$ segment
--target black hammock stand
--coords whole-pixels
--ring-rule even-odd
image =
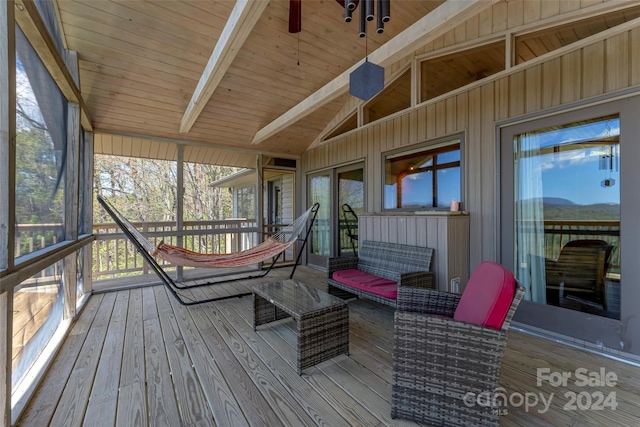
[[[102,196],[97,196],[98,201],[121,229],[125,235],[167,288],[181,305],[188,306],[251,295],[251,292],[234,294],[211,298],[185,301],[177,291],[202,287],[242,280],[246,280],[264,277],[270,272],[282,254],[282,251],[275,256],[269,267],[263,272],[259,274],[239,277],[223,280],[190,285],[180,285],[174,281],[149,252],[130,229],[129,227],[133,227],[111,203]],[[317,215],[319,207],[319,203],[315,203],[310,209],[311,219],[308,225],[303,242],[297,254],[296,260],[289,278],[292,279],[307,242]]]

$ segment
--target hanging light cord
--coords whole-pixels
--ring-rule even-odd
[[[365,61],[368,61],[368,36],[365,31]]]

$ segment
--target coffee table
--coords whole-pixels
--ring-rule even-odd
[[[349,329],[348,308],[346,302],[325,292],[307,286],[302,283],[292,280],[281,280],[260,285],[253,287],[254,313],[254,330],[260,325],[292,316],[296,324],[297,348],[297,372],[299,376],[305,368],[312,366],[341,354],[348,354],[349,340]]]

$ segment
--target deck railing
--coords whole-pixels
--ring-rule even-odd
[[[15,249],[14,253],[16,258],[27,255],[58,243],[64,239],[64,226],[60,223],[56,224],[17,224],[16,228]],[[51,278],[59,277],[62,273],[57,262],[40,272],[34,279],[43,279],[48,280]]]
[[[544,221],[545,245],[545,257],[553,259],[557,259],[563,246],[569,242],[574,240],[593,239],[605,241],[613,246],[613,249],[609,261],[609,268],[608,273],[616,274],[620,273],[620,221],[562,220]]]
[[[224,253],[235,252],[247,249],[259,243],[259,231],[255,219],[229,219],[217,221],[185,221],[182,232],[178,232],[175,222],[158,222],[136,223],[133,224],[156,245],[162,240],[170,244],[178,245],[178,236],[182,237],[181,246],[197,252],[216,253]],[[148,267],[131,243],[127,240],[115,224],[94,224],[93,229],[96,239],[93,245],[93,279],[97,280],[149,273]],[[545,257],[550,258],[558,258],[562,247],[569,241],[584,239],[597,239],[606,241],[614,247],[611,255],[609,273],[620,273],[620,221],[603,221],[555,220],[544,222],[545,238]],[[58,243],[55,236],[64,229],[61,224],[18,224],[20,239],[16,239],[16,255],[21,255],[21,248],[28,246],[30,252]],[[340,247],[347,252],[352,246],[345,232],[346,225],[340,222]],[[328,221],[317,220],[316,231],[320,236],[324,236],[329,227]],[[276,232],[282,225],[270,224],[264,227],[266,235]],[[292,262],[294,251],[288,250],[279,262]],[[42,274],[57,276],[62,272],[44,270]],[[171,271],[175,266],[164,263],[163,267]]]
[[[60,223],[56,224],[17,224],[16,229],[15,254],[16,258],[56,244],[64,238],[64,226]]]
[[[245,250],[259,243],[257,223],[252,219],[229,219],[216,221],[185,221],[182,230],[178,232],[176,222],[159,222],[131,223],[139,230],[156,246],[162,241],[171,245],[178,245],[192,251],[206,253],[227,253]],[[149,273],[148,265],[137,252],[133,244],[123,235],[118,227],[112,223],[105,224],[94,224],[93,228],[96,239],[93,245],[93,279],[96,280]],[[163,268],[170,270],[175,269],[174,265],[159,261]]]

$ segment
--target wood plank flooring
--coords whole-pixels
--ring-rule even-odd
[[[292,321],[285,320],[259,327],[257,332],[252,331],[252,297],[235,298],[191,307],[181,306],[161,285],[94,295],[90,299],[18,424],[22,426],[308,426],[410,426],[416,423],[389,418],[392,370],[393,309],[368,301],[356,300],[350,302],[350,354],[340,356],[307,369],[299,377],[295,370],[295,338]],[[546,412],[541,402],[527,410],[515,398],[499,421],[505,426],[640,426],[640,377],[638,368],[516,331],[511,331],[502,368],[501,385],[509,396],[542,396],[552,402]],[[537,368],[549,368],[550,372],[574,372],[579,367],[594,373],[602,368],[617,375],[617,386],[578,387],[573,376],[566,386],[553,387],[546,381],[537,386]],[[268,278],[195,289],[186,297],[209,297],[247,291],[253,285],[289,275],[290,268],[273,271]],[[564,408],[571,403],[572,394],[585,393],[594,398],[597,392],[615,393],[616,409],[593,410]],[[296,279],[324,290],[324,273],[303,267],[297,270]],[[585,404],[586,395],[575,403]]]

